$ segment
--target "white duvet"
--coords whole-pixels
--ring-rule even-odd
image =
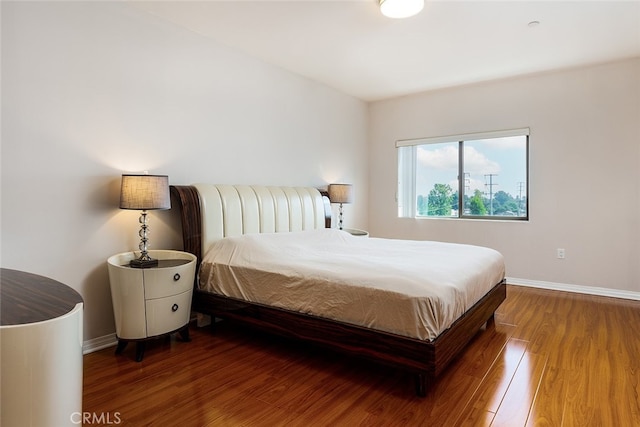
[[[359,237],[334,229],[270,234],[252,234],[223,239],[213,244],[204,257],[199,276],[201,289],[218,294],[318,316],[419,339],[430,340],[435,338],[504,278],[505,270],[503,257],[498,251],[483,247],[427,241],[414,241]]]

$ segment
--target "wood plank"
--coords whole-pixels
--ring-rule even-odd
[[[562,425],[565,400],[567,391],[566,380],[567,372],[559,368],[547,366],[543,374],[537,394],[526,423],[526,427],[553,427]]]
[[[509,427],[515,425],[526,425],[532,405],[535,399],[547,361],[546,357],[526,351],[521,360],[505,395],[501,402],[491,425],[497,427]]]
[[[525,353],[527,346],[527,342],[510,338],[490,368],[477,389],[473,398],[469,405],[464,410],[460,418],[461,425],[468,426],[478,425],[488,412],[495,414],[499,407],[511,382],[521,360]]]

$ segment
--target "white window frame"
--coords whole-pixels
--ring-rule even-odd
[[[513,129],[432,137],[400,140],[396,141],[396,145],[398,160],[398,178],[397,195],[398,217],[405,218],[435,218],[472,219],[494,220],[529,221],[529,144],[530,128]],[[526,212],[526,216],[510,217],[494,215],[476,216],[464,214],[461,204],[463,194],[460,176],[463,167],[462,160],[458,159],[458,199],[459,207],[457,216],[446,217],[442,216],[427,217],[417,216],[416,202],[417,198],[416,189],[416,165],[417,147],[421,145],[441,143],[464,143],[464,141],[509,137],[522,136],[527,137],[526,146]]]

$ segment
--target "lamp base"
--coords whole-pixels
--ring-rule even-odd
[[[149,258],[145,259],[139,258],[138,259],[134,259],[130,261],[129,266],[133,268],[149,268],[158,266],[158,260],[156,259]]]

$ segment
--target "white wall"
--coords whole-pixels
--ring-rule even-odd
[[[507,276],[538,282],[640,292],[640,58],[616,63],[425,93],[373,103],[370,107],[370,166],[369,229],[372,235],[469,243],[494,247],[506,256]],[[433,219],[398,219],[395,200],[397,173],[395,140],[516,128],[530,127],[530,221],[526,223]],[[566,248],[566,260],[556,259],[556,248]]]
[[[168,173],[171,184],[214,183],[324,186],[331,182],[352,182],[357,190],[357,202],[345,208],[345,225],[366,228],[367,182],[367,106],[363,102],[224,47],[195,34],[160,21],[121,2],[2,2],[2,192],[1,267],[25,270],[54,278],[80,291],[85,301],[85,340],[115,332],[105,259],[113,254],[138,248],[138,212],[118,210],[120,175],[125,172]],[[180,248],[181,244],[175,210],[151,213],[151,248]]]
[[[85,299],[85,339],[100,337],[114,332],[106,263],[107,256],[137,247],[137,213],[117,209],[120,174],[144,171],[168,174],[173,185],[200,182],[323,186],[330,182],[351,182],[356,186],[356,203],[345,206],[345,227],[369,228],[371,235],[474,243],[493,247],[505,253],[509,277],[640,292],[640,105],[639,60],[413,95],[366,105],[360,101],[160,21],[120,2],[2,2],[1,267],[20,269],[51,277],[77,289]],[[531,222],[521,223],[397,219],[395,203],[396,167],[395,140],[401,139],[521,127],[531,127]],[[151,248],[179,248],[181,244],[175,210],[151,213]],[[561,261],[554,258],[556,247],[566,248],[567,258]]]

